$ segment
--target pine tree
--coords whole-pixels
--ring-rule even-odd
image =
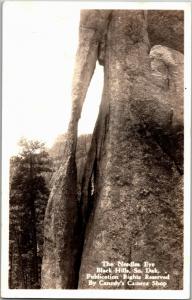
[[[40,274],[43,240],[43,222],[45,210],[49,194],[45,174],[51,171],[51,162],[48,153],[46,152],[44,144],[38,141],[29,141],[25,139],[22,139],[19,144],[21,148],[21,151],[19,155],[12,157],[10,167],[10,224],[10,246],[9,251],[10,259],[9,282],[10,288],[40,288]]]

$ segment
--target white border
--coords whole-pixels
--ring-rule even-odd
[[[184,112],[185,118],[184,123],[185,127],[184,134],[184,281],[184,286],[183,290],[124,290],[60,290],[56,289],[44,290],[36,290],[8,289],[8,239],[9,201],[9,184],[7,179],[9,178],[9,163],[6,148],[3,142],[6,138],[5,117],[2,104],[2,114],[3,118],[2,127],[2,199],[1,219],[2,221],[1,242],[1,296],[7,298],[86,298],[127,299],[189,299],[190,295],[190,210],[190,194],[191,174],[190,170],[191,154],[191,30],[191,3],[187,2],[99,2],[95,1],[89,2],[78,2],[58,1],[57,4],[53,1],[40,1],[45,5],[61,5],[63,9],[65,7],[101,9],[139,9],[184,10],[185,16],[185,29],[184,50],[185,74],[184,81],[185,89]],[[5,1],[3,5],[3,10],[9,2],[9,1]],[[2,96],[3,94],[3,84],[2,86]]]

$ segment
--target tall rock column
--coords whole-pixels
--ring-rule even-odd
[[[102,266],[102,261],[108,261],[117,265],[118,260],[127,263],[132,261],[140,263],[143,272],[145,260],[154,263],[162,275],[171,274],[166,287],[154,286],[153,289],[182,289],[182,265],[183,261],[182,250],[182,206],[183,200],[182,185],[182,165],[183,123],[182,116],[183,94],[183,79],[182,75],[183,61],[183,56],[180,52],[161,46],[150,49],[147,26],[147,17],[145,11],[114,10],[111,15],[106,38],[106,44],[104,64],[105,80],[103,97],[85,173],[82,202],[87,208],[88,213],[78,288],[116,288],[113,286],[102,286],[97,282],[95,286],[89,286],[86,274],[94,274],[97,267]],[[117,288],[128,289],[152,289],[148,286],[126,286],[126,279],[123,285]],[[88,192],[90,173],[94,181],[93,195],[90,199]],[[167,149],[167,142],[172,146]]]
[[[85,96],[92,76],[94,71],[99,51],[99,47],[107,22],[110,11],[99,11],[87,14],[85,10],[81,15],[79,38],[79,46],[77,51],[75,67],[72,88],[72,112],[63,156],[64,160],[55,178],[55,182],[52,189],[45,214],[44,235],[44,250],[42,266],[42,288],[69,288],[67,289],[77,288],[79,267],[81,255],[81,225],[79,205],[77,198],[77,176],[75,156],[76,154],[77,132],[77,128]],[[97,22],[97,26],[93,25]]]
[[[115,264],[119,261],[127,263],[134,261],[143,265],[145,260],[154,263],[163,276],[169,272],[170,276],[166,289],[182,289],[183,253],[183,181],[182,175],[183,157],[183,55],[175,50],[182,49],[182,45],[176,46],[179,39],[167,38],[163,35],[160,40],[165,41],[165,45],[157,45],[150,49],[150,35],[153,40],[151,45],[158,44],[158,28],[154,28],[153,16],[145,11],[135,10],[83,10],[81,14],[79,40],[72,90],[72,112],[64,154],[65,159],[58,172],[47,207],[45,219],[45,237],[42,273],[42,288],[90,288],[86,275],[94,273],[104,259]],[[77,137],[77,126],[85,96],[94,70],[97,58],[104,67],[104,86],[102,99],[82,182],[81,201],[77,201],[77,177],[75,157]],[[152,288],[147,286],[129,286],[125,285],[117,288],[130,289]],[[93,288],[104,288],[97,283]],[[160,20],[164,13],[160,12]],[[156,285],[157,289],[164,288]]]

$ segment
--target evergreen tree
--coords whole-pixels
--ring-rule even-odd
[[[11,169],[10,176],[10,244],[9,251],[10,259],[9,282],[10,288],[40,288],[40,274],[42,253],[43,241],[43,222],[45,210],[49,194],[49,192],[46,181],[46,173],[51,171],[51,162],[48,153],[46,152],[44,144],[38,141],[29,141],[25,139],[22,139],[19,144],[21,148],[20,154],[11,158],[10,169]]]

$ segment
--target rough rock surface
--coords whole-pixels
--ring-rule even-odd
[[[91,134],[87,134],[85,135],[81,135],[78,137],[77,144],[76,154],[77,176],[77,183],[78,197],[78,201],[80,201],[81,194],[81,190],[83,175],[85,165],[88,153],[90,146],[92,136]],[[65,159],[64,154],[65,145],[67,137],[67,135],[66,134],[62,134],[57,137],[57,138],[54,144],[50,150],[49,148],[49,154],[52,160],[52,166],[53,172],[47,176],[47,180],[50,190],[51,190],[54,185],[55,181],[58,176],[57,172],[61,164]]]
[[[171,48],[181,52],[183,53],[184,51],[184,32],[183,28],[184,24],[184,11],[168,10],[151,10],[147,12],[148,26],[148,33],[150,41],[151,47],[155,45],[163,45]]]
[[[78,48],[72,95],[73,107],[71,122],[69,128],[68,150],[65,155],[65,161],[61,167],[49,200],[45,222],[45,249],[42,273],[43,281],[42,287],[53,288],[89,288],[86,273],[93,273],[103,260],[128,262],[133,261],[142,263],[147,260],[155,263],[162,274],[166,272],[171,274],[167,289],[182,289],[183,205],[182,179],[183,150],[183,56],[181,52],[182,20],[177,25],[172,21],[176,16],[159,13],[159,25],[165,18],[169,29],[159,32],[159,26],[154,26],[153,16],[159,12],[151,12],[151,18],[144,11],[116,10],[112,11],[106,10],[84,11],[81,15],[79,48]],[[80,208],[77,204],[76,173],[75,159],[77,124],[85,96],[97,59],[104,65],[104,88],[102,100],[82,183],[82,194]],[[171,28],[180,27],[179,33]],[[151,48],[150,42],[158,45]],[[178,11],[178,18],[182,19]],[[102,288],[97,285],[93,288]],[[173,42],[173,32],[175,37]]]
[[[182,54],[174,50],[161,46],[152,47],[149,55],[149,43],[146,29],[147,25],[142,11],[114,11],[108,28],[106,56],[105,65],[107,92],[107,96],[102,99],[105,104],[105,127],[100,128],[99,137],[105,131],[100,157],[96,158],[94,172],[96,173],[95,190],[93,209],[87,226],[79,279],[79,288],[89,288],[86,273],[93,274],[103,260],[114,262],[121,261],[134,261],[142,263],[147,260],[153,261],[162,273],[167,272],[171,274],[171,278],[168,284],[167,289],[178,289],[182,287],[182,225],[182,221],[178,216],[178,211],[182,205],[182,192],[179,199],[176,197],[182,177],[177,165],[182,164],[181,153],[177,154],[177,150],[182,151],[182,138],[177,141],[177,135],[182,135],[182,119],[183,89],[182,78],[183,59]],[[167,150],[167,140],[170,141],[170,146]],[[175,139],[179,144],[175,147]],[[94,288],[101,288],[96,284]]]
[[[62,163],[57,175],[56,181],[53,187],[49,198],[48,205],[46,210],[44,226],[44,252],[42,264],[42,271],[41,284],[43,288],[73,288],[76,284],[76,274],[77,272],[76,267],[77,261],[76,250],[78,226],[78,204],[76,194],[77,176],[74,152],[72,149],[74,145],[66,142],[65,151],[66,160]],[[68,273],[66,277],[66,269]]]

